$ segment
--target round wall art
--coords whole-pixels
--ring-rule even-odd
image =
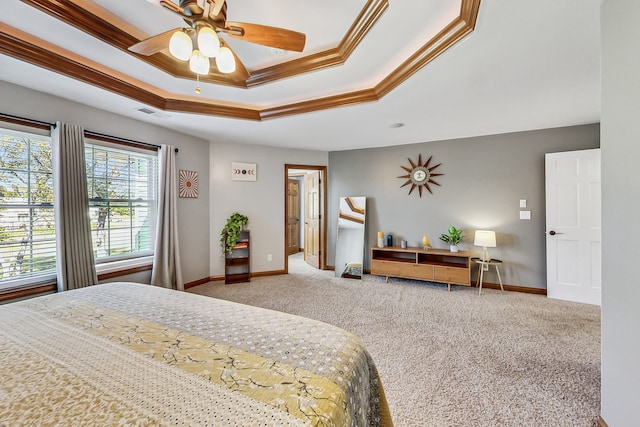
[[[419,156],[417,164],[415,163],[409,158],[410,167],[402,166],[400,167],[408,173],[397,178],[402,178],[407,180],[401,186],[401,188],[411,184],[411,187],[408,194],[410,195],[417,186],[418,192],[421,198],[423,186],[429,193],[433,193],[430,184],[439,186],[441,185],[432,178],[444,175],[433,171],[441,165],[440,163],[430,167],[432,157],[431,155],[423,165],[420,153]]]

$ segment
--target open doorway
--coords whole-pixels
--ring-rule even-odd
[[[327,221],[326,217],[327,201],[326,166],[285,164],[285,258],[285,273],[289,273],[289,256],[302,257],[305,263],[316,269],[326,269],[326,257]]]

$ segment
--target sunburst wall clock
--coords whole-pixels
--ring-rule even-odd
[[[194,171],[180,170],[179,173],[179,197],[184,198],[198,198],[198,173]]]
[[[431,184],[439,186],[441,185],[432,178],[444,175],[433,171],[441,165],[440,163],[430,167],[432,157],[431,155],[423,165],[421,155],[419,154],[417,165],[409,158],[410,167],[402,166],[400,167],[408,173],[397,178],[402,178],[407,180],[401,186],[401,188],[411,184],[409,195],[413,192],[415,188],[418,188],[418,192],[421,198],[423,187],[430,193],[432,194]]]

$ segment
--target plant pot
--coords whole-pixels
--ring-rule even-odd
[[[458,246],[456,245],[450,245],[450,252],[458,252]]]

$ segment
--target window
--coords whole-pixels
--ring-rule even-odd
[[[0,290],[55,278],[56,258],[52,156],[51,137],[0,128]],[[97,264],[153,255],[157,206],[157,152],[100,142],[86,141],[85,148],[88,193],[94,256]],[[131,261],[123,261],[118,265],[125,265]]]
[[[10,281],[13,286],[27,280],[32,281],[35,276],[53,276],[55,272],[55,259],[56,253],[53,202],[53,180],[51,142],[49,137],[22,132],[0,129],[0,289]]]
[[[91,224],[94,254],[97,264],[116,260],[144,256],[153,254],[157,198],[157,153],[143,150],[123,149],[100,144],[86,143],[85,150]]]

